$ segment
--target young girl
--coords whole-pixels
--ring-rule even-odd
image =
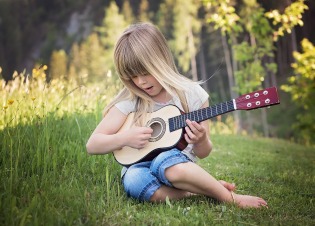
[[[150,127],[146,127],[145,119],[149,113],[171,104],[175,105],[185,112],[201,109],[209,106],[208,95],[199,84],[184,77],[177,70],[171,52],[164,37],[157,27],[149,23],[141,23],[132,25],[123,32],[115,47],[114,56],[115,65],[120,78],[125,87],[104,110],[104,117],[92,134],[87,143],[87,150],[89,154],[106,154],[126,146],[137,149],[142,149],[148,144],[153,131]],[[122,182],[127,195],[136,199],[154,202],[163,201],[167,198],[172,199],[179,199],[196,194],[206,195],[223,202],[232,202],[241,207],[256,207],[267,206],[266,201],[258,197],[237,194],[233,193],[235,186],[224,181],[218,181],[207,172],[194,162],[199,158],[206,158],[212,150],[212,143],[209,137],[209,126],[207,121],[198,123],[187,119],[184,138],[189,145],[182,151],[175,148],[161,153],[152,160],[134,164],[122,170]],[[134,124],[130,129],[119,131],[130,112],[135,112],[133,120]]]

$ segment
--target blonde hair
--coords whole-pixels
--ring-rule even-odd
[[[114,60],[116,69],[121,80],[125,87],[121,91],[114,99],[104,110],[104,116],[108,111],[109,109],[119,102],[126,99],[135,100],[137,103],[137,110],[135,114],[134,121],[137,125],[143,125],[146,114],[152,111],[153,103],[151,97],[141,90],[133,83],[132,78],[135,76],[147,75],[148,74],[153,76],[170,95],[178,97],[185,112],[189,111],[185,94],[189,87],[194,82],[179,73],[175,65],[173,57],[164,36],[157,27],[149,23],[139,23],[129,26],[122,34],[116,44],[114,52]]]

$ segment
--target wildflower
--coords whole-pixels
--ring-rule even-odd
[[[12,105],[14,102],[14,100],[13,99],[9,99],[8,101],[8,105]]]
[[[5,111],[8,107],[8,105],[4,105],[3,108]]]
[[[48,66],[46,65],[44,65],[43,68],[44,71],[48,69]]]
[[[112,77],[112,73],[110,69],[107,74],[107,77],[110,77],[108,78]]]
[[[34,97],[31,97],[32,102],[33,101],[37,98],[33,96]]]

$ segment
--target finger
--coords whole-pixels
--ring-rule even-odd
[[[193,142],[189,137],[187,134],[184,134],[185,139],[188,144],[192,144]]]
[[[152,134],[153,133],[153,129],[150,127],[144,127],[144,128],[143,132],[147,134]]]
[[[186,121],[187,125],[192,133],[196,132],[197,129],[195,127],[192,121],[191,121],[187,119]]]
[[[195,136],[193,132],[190,127],[186,126],[185,129],[187,135],[191,138],[193,138]]]
[[[151,138],[151,134],[144,134],[141,138],[141,140],[146,141],[150,139]]]
[[[147,141],[143,141],[142,143],[141,141],[140,148],[144,148],[149,142]]]
[[[197,136],[192,133],[188,127],[186,131],[189,131],[185,133],[186,139],[187,142],[191,144],[193,144],[197,142],[198,140]]]
[[[204,131],[204,127],[198,123],[194,121],[192,121],[192,126],[193,124],[194,128],[200,132],[203,132]]]

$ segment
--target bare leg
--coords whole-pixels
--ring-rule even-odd
[[[191,162],[188,162],[175,165],[166,169],[165,174],[166,177],[176,188],[193,193],[207,195],[205,196],[211,197],[223,202],[235,202],[238,206],[243,207],[254,207],[267,206],[267,203],[262,199],[258,197],[242,195],[234,194],[234,201],[230,189],[226,188],[223,184],[218,181],[202,168],[196,164]]]
[[[150,200],[150,201],[155,202],[162,202],[166,200],[166,196],[167,197],[171,200],[176,200],[185,198],[190,196],[194,194],[187,191],[181,190],[176,188],[170,187],[163,185],[154,193]]]
[[[166,200],[166,197],[169,197],[169,199],[174,200],[176,200],[188,197],[196,194],[186,191],[175,188],[170,187],[166,186],[161,186],[153,195],[150,200],[150,201],[155,202],[162,202]],[[232,191],[235,189],[235,185],[222,180],[220,180],[219,183],[221,183],[224,187],[230,191]]]

